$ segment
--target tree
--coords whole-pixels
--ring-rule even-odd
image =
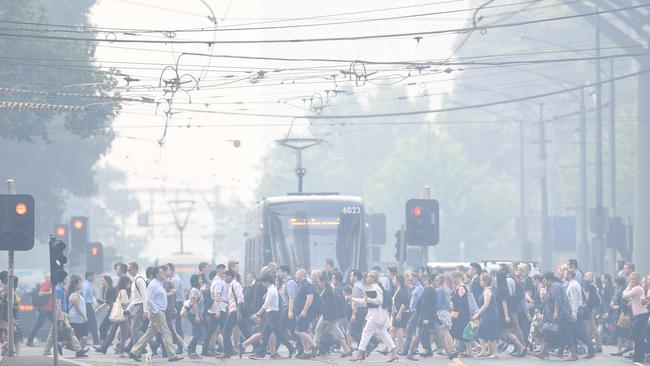
[[[14,37],[2,37],[0,41],[4,61],[0,63],[0,73],[3,87],[16,90],[0,93],[0,101],[10,101],[89,106],[84,112],[60,112],[24,109],[4,110],[0,114],[0,178],[16,178],[19,191],[34,194],[37,204],[37,232],[41,242],[47,242],[47,235],[54,224],[60,222],[65,208],[65,202],[71,195],[86,196],[98,192],[95,177],[95,164],[107,151],[114,137],[111,124],[119,109],[119,104],[104,100],[100,103],[90,104],[105,96],[116,81],[111,75],[94,66],[94,46],[90,43],[51,43]],[[87,11],[96,1],[57,2],[46,0],[30,0],[22,1],[0,0],[0,18],[14,21],[79,25],[88,25]],[[85,66],[67,66],[54,60],[73,59]],[[83,96],[69,97],[58,92],[76,93]],[[37,28],[29,25],[11,25],[23,29]],[[50,92],[46,94],[35,94],[30,91]]]

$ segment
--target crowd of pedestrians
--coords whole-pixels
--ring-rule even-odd
[[[61,273],[56,280],[54,308],[59,311],[61,343],[54,345],[52,331],[44,347],[44,355],[69,349],[78,357],[88,357],[88,343],[92,340],[96,352],[141,360],[144,354],[166,357],[170,362],[182,359],[249,357],[253,359],[310,358],[333,354],[361,361],[373,352],[382,353],[390,363],[403,356],[413,361],[431,357],[494,359],[506,354],[510,357],[557,357],[571,360],[596,358],[607,343],[616,347],[611,357],[629,357],[637,366],[645,362],[649,350],[648,301],[650,294],[650,276],[642,277],[635,271],[633,263],[622,263],[614,276],[583,273],[576,260],[569,260],[553,272],[533,273],[527,263],[512,262],[487,271],[475,262],[445,274],[440,268],[421,268],[403,273],[390,266],[385,273],[377,265],[365,274],[354,269],[343,275],[328,259],[324,269],[289,268],[285,265],[269,264],[258,273],[240,273],[239,263],[218,264],[214,269],[202,262],[187,283],[183,283],[172,264],[146,268],[143,277],[137,262],[114,264],[114,275],[102,275],[99,296],[94,291],[95,274],[87,273],[83,277]],[[53,303],[44,302],[36,327],[42,326]],[[98,323],[95,314],[104,308],[107,315]],[[35,328],[28,337],[27,345],[33,345]],[[44,296],[50,291],[46,283],[39,289]],[[183,333],[183,319],[190,333]],[[0,277],[6,287],[6,277]]]

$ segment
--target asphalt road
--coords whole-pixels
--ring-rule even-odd
[[[354,365],[365,364],[370,365],[389,364],[384,361],[386,357],[379,354],[374,354],[368,359],[361,362],[352,362],[349,358],[341,359],[336,356],[320,357],[313,360],[251,360],[245,357],[241,360],[236,357],[228,360],[206,358],[199,360],[185,359],[179,362],[168,363],[166,359],[154,358],[151,364],[155,365],[170,364],[181,366],[186,365],[213,365],[234,366],[238,365],[255,366],[274,364],[279,366],[290,365],[300,366],[324,364],[334,366]],[[488,360],[480,360],[469,358],[463,358],[455,362],[450,361],[442,357],[436,356],[418,361],[411,361],[401,357],[398,362],[393,364],[414,366],[417,365],[481,366],[518,365],[528,365],[533,366],[566,364],[567,362],[561,359],[540,360],[531,356],[521,359],[511,357],[503,353],[498,359]],[[65,351],[61,366],[97,366],[138,365],[146,364],[144,361],[140,363],[126,358],[120,358],[115,355],[103,355],[95,353],[91,350],[88,358],[76,359],[72,357],[72,352]],[[42,348],[23,348],[22,355],[12,359],[6,358],[0,362],[0,366],[10,365],[23,366],[37,366],[53,364],[51,356],[40,356]],[[612,357],[607,354],[612,350],[606,347],[605,352],[590,360],[580,360],[570,364],[580,364],[592,366],[605,366],[630,365],[630,360],[619,357]]]

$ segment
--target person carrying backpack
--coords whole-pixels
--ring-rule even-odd
[[[26,345],[29,347],[35,347],[34,340],[38,332],[47,319],[51,324],[52,314],[52,304],[50,295],[51,293],[51,282],[49,273],[45,275],[44,282],[35,286],[35,287],[30,293],[32,305],[38,309],[38,318],[28,337]]]

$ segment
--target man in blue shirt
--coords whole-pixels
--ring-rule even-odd
[[[93,339],[93,343],[96,345],[100,344],[98,333],[96,317],[94,309],[97,305],[97,301],[96,297],[94,293],[93,285],[92,285],[95,279],[95,274],[88,270],[85,274],[85,280],[82,284],[80,290],[81,294],[85,301],[86,313],[88,320],[88,329],[91,334]]]
[[[145,315],[149,320],[149,324],[145,333],[130,350],[129,356],[137,361],[141,360],[140,352],[144,346],[158,334],[162,337],[163,343],[170,361],[179,361],[185,357],[176,355],[170,331],[167,324],[165,313],[167,306],[167,293],[163,285],[165,278],[164,272],[162,267],[155,267],[155,277],[148,286],[146,292],[146,297],[144,303],[144,311]]]
[[[75,357],[87,357],[88,349],[82,349],[73,329],[68,321],[67,312],[69,305],[68,301],[65,295],[65,286],[67,285],[68,275],[66,271],[61,271],[56,276],[56,281],[55,294],[56,298],[54,306],[54,311],[57,311],[57,319],[59,325],[63,325],[64,329],[58,329],[59,333],[68,332],[69,342],[75,352]],[[45,355],[51,355],[51,350],[54,344],[54,329],[52,326],[43,353]],[[57,345],[57,351],[62,355],[62,349]]]

